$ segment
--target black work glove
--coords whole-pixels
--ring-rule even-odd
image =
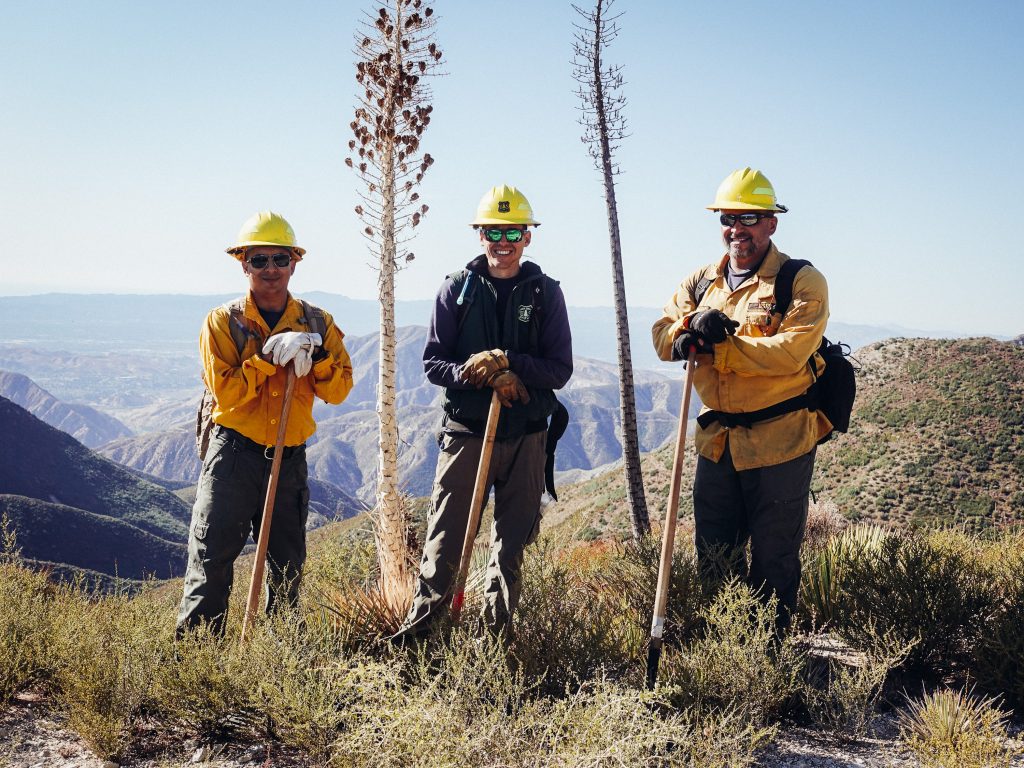
[[[672,349],[672,360],[688,360],[691,348],[696,350],[697,354],[706,353],[710,353],[714,350],[699,333],[691,330],[686,330],[674,339]]]
[[[734,335],[739,326],[738,322],[731,319],[723,312],[717,309],[700,312],[693,316],[690,322],[690,329],[695,331],[699,334],[709,343],[713,345],[725,341],[727,335]]]

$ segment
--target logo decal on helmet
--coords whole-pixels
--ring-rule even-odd
[[[498,201],[498,211],[501,213],[506,213],[510,212],[510,201]]]
[[[526,323],[530,321],[533,309],[533,304],[529,305],[522,305],[518,307],[518,320],[521,322]]]

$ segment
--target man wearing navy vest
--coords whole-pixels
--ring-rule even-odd
[[[829,434],[833,426],[807,393],[825,365],[818,351],[828,319],[828,289],[824,276],[808,263],[792,261],[771,241],[786,207],[777,203],[773,186],[760,171],[744,168],[729,175],[720,185],[714,203],[707,209],[718,212],[726,252],[719,260],[696,271],[684,280],[653,327],[654,346],[662,360],[684,360],[696,349],[694,385],[704,405],[694,437],[698,458],[693,493],[697,555],[707,581],[717,570],[715,560],[721,552],[727,559],[726,566],[743,578],[764,597],[777,596],[777,628],[784,631],[796,606],[800,577],[800,551],[808,510],[808,497],[817,443]],[[749,541],[751,558],[748,567],[745,550]]]
[[[492,188],[482,197],[473,223],[484,252],[445,280],[437,295],[423,355],[425,374],[431,383],[445,388],[438,460],[423,553],[411,609],[397,637],[423,637],[449,605],[463,545],[492,391],[503,405],[487,479],[487,489],[495,492],[490,557],[485,578],[483,624],[495,634],[507,633],[521,590],[521,571],[524,549],[538,534],[541,516],[541,499],[545,485],[548,419],[559,407],[553,391],[565,386],[573,370],[571,336],[564,297],[558,282],[546,276],[535,263],[521,261],[532,236],[530,229],[539,225],[525,196],[517,188],[504,185]]]

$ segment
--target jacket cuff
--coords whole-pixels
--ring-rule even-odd
[[[277,367],[271,363],[265,361],[257,355],[253,355],[246,362],[258,371],[268,376],[274,375],[277,371]]]
[[[325,357],[315,362],[312,367],[312,372],[315,379],[324,379],[329,378],[330,371],[334,361],[333,356],[328,352]]]
[[[713,367],[720,372],[725,372],[728,370],[727,363],[730,349],[732,348],[728,339],[720,343],[714,345],[713,352]]]

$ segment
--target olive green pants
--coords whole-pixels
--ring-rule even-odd
[[[777,627],[781,631],[788,627],[791,615],[796,608],[801,575],[800,553],[808,512],[808,498],[816,450],[792,460],[777,465],[741,471],[735,469],[728,446],[717,463],[702,456],[698,457],[693,493],[695,522],[695,536],[698,560],[705,583],[713,586],[720,575],[720,566],[744,580],[764,597],[778,596]],[[750,562],[748,567],[745,548],[750,542]]]
[[[188,562],[177,622],[177,635],[204,622],[209,623],[215,632],[222,634],[233,580],[233,564],[251,535],[254,541],[258,538],[272,461],[262,451],[236,433],[217,426],[214,430],[198,484],[197,497],[193,508],[188,545]],[[305,525],[308,514],[307,466],[304,446],[286,449],[282,457],[269,538],[266,603],[268,612],[283,602],[293,605],[297,601],[302,569],[306,555]]]
[[[487,490],[494,489],[494,520],[491,532],[490,557],[485,576],[483,622],[492,631],[497,633],[508,629],[521,592],[521,572],[525,547],[535,539],[540,525],[540,503],[544,485],[545,445],[546,431],[495,442],[487,479]],[[449,607],[467,526],[483,439],[474,435],[444,433],[441,442],[423,553],[411,608],[398,635],[422,636]]]

